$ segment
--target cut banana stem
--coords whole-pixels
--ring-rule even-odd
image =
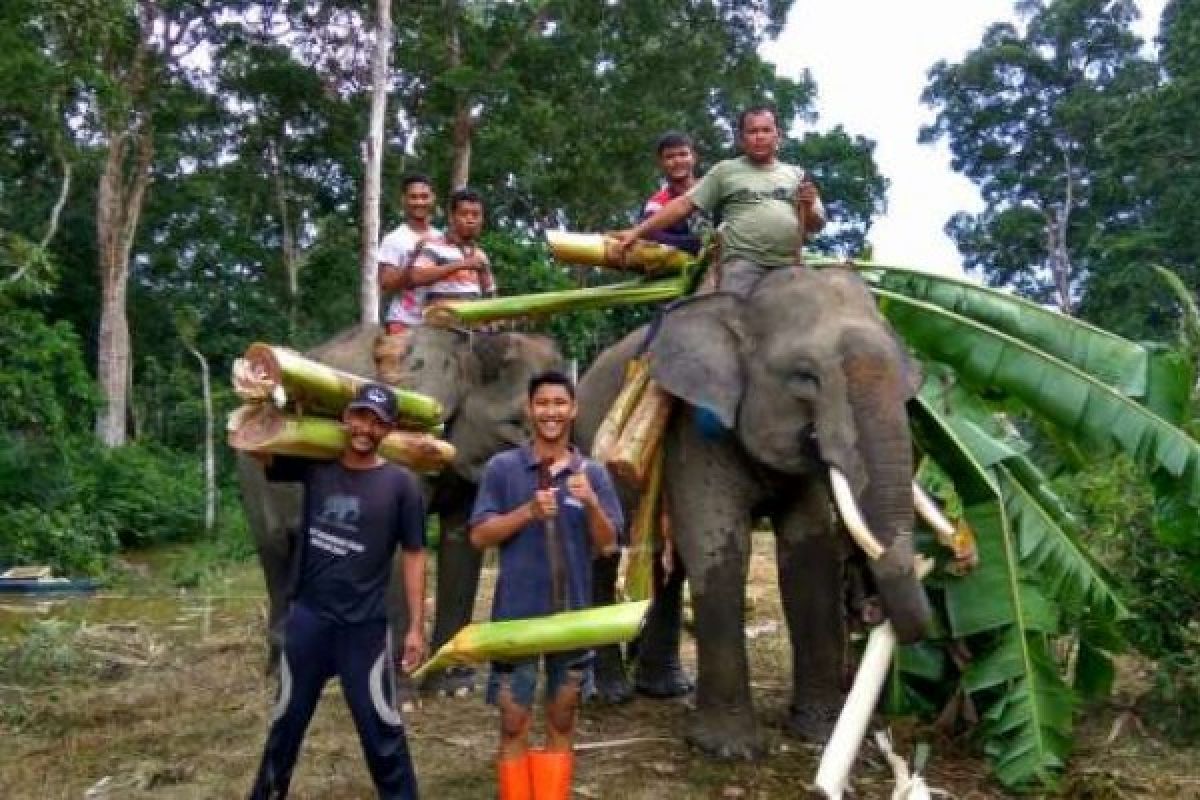
[[[834,467],[829,468],[832,491],[837,507],[848,533],[870,559],[877,560],[884,554],[885,548],[871,532],[866,524],[848,481],[840,470]]]

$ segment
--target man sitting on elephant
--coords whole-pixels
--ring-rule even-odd
[[[720,262],[717,267],[717,288],[745,296],[769,269],[796,264],[804,235],[820,231],[825,225],[825,212],[816,188],[801,169],[777,160],[780,137],[774,109],[760,104],[744,110],[738,120],[739,142],[744,155],[717,163],[686,193],[674,198],[653,215],[618,236],[620,250],[627,250],[635,241],[687,218],[698,208],[721,221],[718,227],[721,244]],[[804,230],[797,223],[798,215]]]
[[[381,291],[392,295],[387,305],[384,320],[384,330],[376,344],[376,373],[380,380],[393,385],[398,384],[403,376],[400,365],[415,313],[419,324],[418,294],[410,281],[410,265],[427,242],[439,239],[442,234],[431,222],[436,200],[431,179],[423,174],[413,173],[402,178],[401,187],[405,222],[385,236],[380,244],[378,256],[378,279]]]
[[[408,279],[418,299],[414,306],[406,311],[405,321],[413,326],[421,324],[424,310],[429,304],[444,300],[466,300],[495,295],[496,287],[488,256],[478,244],[484,221],[484,205],[482,196],[474,190],[463,187],[452,194],[449,207],[449,229],[443,240],[427,242],[414,259]]]

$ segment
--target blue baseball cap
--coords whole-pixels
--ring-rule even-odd
[[[371,411],[385,423],[391,425],[395,423],[397,412],[397,403],[393,391],[387,386],[377,383],[366,383],[358,389],[353,400],[347,405],[347,410],[365,409]]]

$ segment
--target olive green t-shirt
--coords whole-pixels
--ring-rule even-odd
[[[722,262],[739,257],[767,267],[787,266],[795,263],[797,247],[800,243],[798,223],[794,202],[795,194],[805,173],[800,168],[777,161],[767,166],[758,165],[743,156],[722,161],[713,166],[687,194],[694,204],[710,215],[721,218],[719,229],[722,243]],[[824,211],[818,206],[816,210],[823,218]]]

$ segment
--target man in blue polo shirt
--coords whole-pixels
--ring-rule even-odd
[[[590,606],[593,557],[616,551],[624,522],[612,481],[603,466],[585,457],[570,444],[571,429],[577,413],[574,386],[564,374],[547,371],[534,377],[529,384],[527,409],[533,440],[522,447],[493,456],[485,469],[470,522],[471,541],[477,548],[499,547],[499,574],[493,598],[493,621],[534,617]],[[590,684],[591,653],[577,651],[545,655],[546,749],[531,752],[528,743],[540,658],[493,664],[487,699],[500,709],[501,722],[498,776],[501,800],[528,800],[535,785],[539,800],[568,800],[572,767],[572,741],[579,700]]]

